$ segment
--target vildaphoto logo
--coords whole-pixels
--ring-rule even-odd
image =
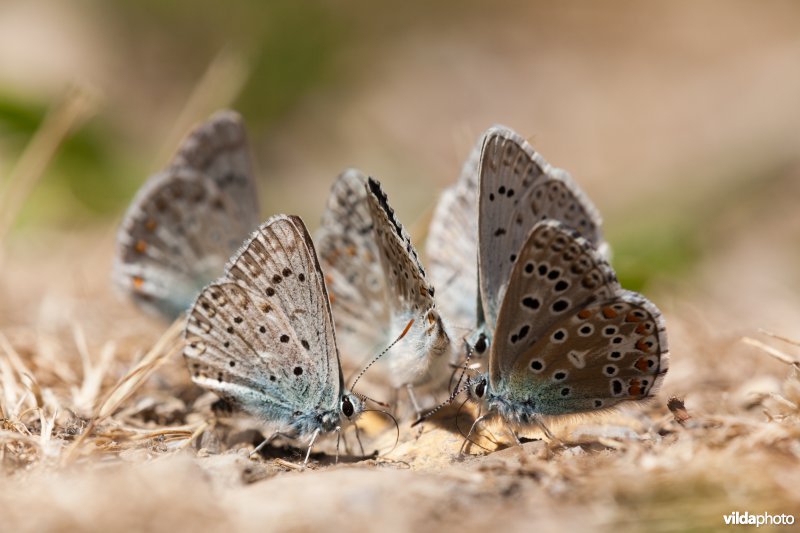
[[[790,514],[778,514],[772,515],[768,513],[752,514],[746,511],[742,513],[736,511],[727,515],[723,515],[724,525],[754,525],[757,527],[764,525],[792,525],[795,521],[795,517]]]

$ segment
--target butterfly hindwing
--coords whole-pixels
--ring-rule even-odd
[[[434,306],[434,287],[427,281],[425,271],[418,258],[410,238],[388,203],[387,195],[383,191],[379,182],[369,177],[367,184],[368,203],[374,224],[374,233],[381,260],[389,298],[389,304],[395,315],[417,315]]]
[[[385,342],[386,328],[375,326],[388,323],[389,317],[384,276],[374,235],[372,218],[367,201],[366,178],[359,170],[348,169],[338,177],[332,188],[316,239],[318,251],[331,301],[341,350],[346,356],[353,357],[370,352]]]
[[[287,422],[290,416],[335,410],[342,385],[342,379],[329,303],[322,275],[311,240],[302,221],[296,217],[279,215],[265,222],[231,260],[224,277],[202,291],[189,314],[185,355],[195,381],[268,420]]]
[[[428,281],[411,240],[388,203],[388,198],[377,181],[369,177],[366,188],[368,203],[374,226],[374,235],[387,288],[386,292],[391,316],[389,323],[390,340],[405,331],[404,343],[387,356],[390,381],[394,387],[425,385],[436,386],[446,381],[451,342],[434,302],[434,288]],[[406,332],[406,328],[410,320],[414,321]]]
[[[513,267],[498,318],[490,353],[490,374],[492,385],[496,387],[501,379],[513,371],[516,359],[542,338],[549,329],[572,311],[592,301],[608,299],[620,289],[614,272],[605,260],[588,241],[563,224],[553,221],[544,221],[535,225],[522,245]]]
[[[216,113],[206,122],[198,127],[183,141],[171,164],[179,166],[187,166],[200,172],[212,180],[234,200],[234,217],[249,225],[248,232],[255,228],[258,223],[259,204],[245,130],[241,117],[235,112],[226,110]]]
[[[508,378],[508,390],[518,399],[522,397],[538,403],[538,411],[543,414],[560,414],[590,411],[610,407],[623,401],[645,399],[657,391],[668,368],[668,350],[663,319],[658,309],[639,293],[620,291],[613,298],[570,311],[569,315],[551,327],[534,346],[516,360]]]
[[[604,248],[601,232],[601,220],[596,208],[565,171],[551,167],[526,141],[508,128],[497,126],[487,131],[484,138],[479,173],[479,261],[481,298],[489,327],[493,328],[498,313],[503,290],[521,246],[534,224],[545,219],[556,220],[575,230],[596,248]]]
[[[189,135],[171,164],[163,171],[151,177],[135,197],[124,217],[118,233],[113,275],[116,284],[131,295],[140,306],[171,319],[187,309],[203,286],[221,274],[226,261],[258,223],[257,195],[250,167],[244,130],[238,115],[231,112],[216,115]]]
[[[278,313],[263,313],[265,301],[236,283],[221,281],[207,287],[199,296],[189,315],[187,327],[187,344],[184,353],[192,378],[197,384],[215,392],[232,403],[267,419],[288,420],[296,409],[285,395],[292,375],[291,362],[287,356],[293,356],[296,349],[293,345],[275,346],[268,340],[289,330],[288,319]]]
[[[426,255],[428,259],[428,270],[432,283],[437,289],[437,303],[443,315],[450,323],[463,328],[476,327],[478,318],[476,308],[478,301],[477,247],[478,231],[478,191],[477,180],[482,141],[482,137],[470,154],[463,166],[459,180],[442,193],[433,215],[426,243]]]

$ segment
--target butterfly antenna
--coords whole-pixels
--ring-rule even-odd
[[[381,407],[387,408],[391,407],[391,405],[387,403],[379,401],[360,393],[354,393],[351,389],[351,393],[360,398],[363,402],[369,401]]]
[[[453,389],[457,389],[460,385],[468,368],[469,363],[470,359],[474,352],[472,347],[464,338],[464,342],[466,349],[467,354],[463,365],[459,367],[462,371]],[[451,384],[453,378],[458,370],[456,367],[450,380]]]
[[[472,385],[472,381],[467,379],[465,384],[459,389],[454,390],[454,391],[447,400],[443,402],[436,407],[424,414],[420,416],[417,420],[412,423],[411,427],[414,427],[423,422],[432,415],[434,414],[450,403],[459,395],[466,390]]]
[[[407,334],[415,320],[412,318],[408,323],[400,335],[387,347],[374,358],[370,363],[365,366],[357,376],[352,384],[350,388],[351,393],[359,380],[370,367],[376,362]]]

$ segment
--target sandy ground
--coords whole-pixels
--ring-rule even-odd
[[[192,386],[180,357],[167,346],[151,351],[167,327],[142,315],[108,288],[107,270],[112,241],[110,233],[44,236],[11,250],[4,266],[2,333],[0,337],[3,423],[0,459],[5,475],[0,482],[0,509],[10,530],[188,529],[196,526],[209,530],[309,530],[337,526],[355,531],[371,529],[398,531],[413,529],[482,530],[493,528],[552,530],[571,526],[607,530],[722,528],[722,515],[735,511],[782,513],[800,508],[799,385],[797,369],[742,341],[742,335],[754,336],[797,361],[800,348],[759,333],[758,328],[798,324],[796,299],[787,293],[767,306],[762,295],[776,295],[792,281],[773,270],[768,280],[752,275],[738,279],[736,298],[729,295],[737,271],[758,272],[764,263],[789,261],[794,253],[778,227],[792,240],[796,234],[797,220],[786,211],[774,212],[773,251],[746,254],[739,248],[758,249],[743,229],[741,243],[718,250],[689,280],[648,293],[665,309],[672,354],[671,368],[658,399],[647,406],[626,408],[608,414],[549,422],[560,442],[548,442],[533,430],[524,446],[507,446],[501,427],[491,427],[463,456],[459,453],[471,411],[452,409],[425,424],[421,434],[402,418],[397,445],[394,428],[375,416],[362,421],[366,452],[381,451],[379,456],[360,461],[352,432],[347,437],[351,451],[334,464],[335,438],[320,443],[306,471],[299,470],[304,444],[280,442],[256,459],[247,456],[262,437],[258,425],[246,417],[212,413],[212,397]],[[686,411],[666,408],[671,395],[685,399]],[[139,384],[120,380],[133,371],[145,379]],[[741,315],[748,302],[758,312]],[[776,331],[800,338],[790,327]]]

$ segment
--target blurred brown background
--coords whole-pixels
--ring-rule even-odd
[[[117,221],[138,186],[168,158],[184,131],[219,107],[231,106],[243,113],[251,135],[266,215],[278,212],[298,213],[315,227],[333,177],[346,166],[356,166],[383,181],[400,216],[421,241],[438,192],[454,180],[476,135],[493,123],[507,124],[529,138],[550,163],[568,169],[601,208],[615,253],[614,262],[626,287],[644,290],[669,311],[677,294],[703,306],[719,306],[736,325],[770,327],[800,337],[796,308],[800,285],[800,216],[796,208],[800,151],[800,5],[792,1],[552,2],[407,2],[401,6],[368,2],[214,2],[6,0],[0,4],[0,175],[5,181],[47,113],[72,85],[90,93],[95,113],[66,140],[25,201],[8,240],[7,269],[17,268],[45,292],[58,275],[32,271],[24,265],[59,252],[91,262],[95,273],[105,273]]]
[[[230,105],[241,111],[249,124],[266,213],[295,212],[315,223],[333,177],[345,166],[357,166],[384,181],[406,224],[422,226],[439,190],[455,178],[462,160],[478,133],[493,122],[505,123],[527,136],[552,164],[568,169],[602,209],[623,277],[638,286],[658,272],[679,273],[707,251],[775,214],[770,191],[788,186],[798,158],[800,73],[800,9],[795,2],[580,2],[554,3],[410,2],[401,7],[367,2],[241,2],[226,6],[207,0],[195,2],[4,1],[0,6],[0,173],[6,177],[47,110],[73,83],[88,87],[96,94],[97,114],[64,144],[24,207],[17,230],[72,229],[116,219],[143,179],[161,165],[186,129],[218,107]]]

